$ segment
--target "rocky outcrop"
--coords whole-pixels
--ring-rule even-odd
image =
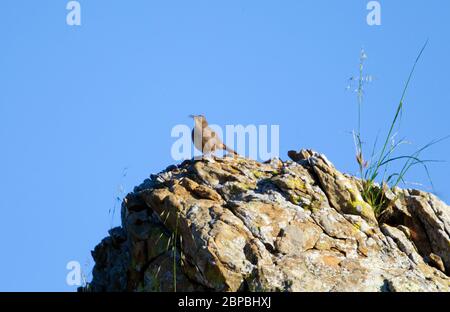
[[[388,203],[380,216],[376,218],[371,207],[362,199],[359,179],[341,173],[322,155],[309,150],[289,153],[293,161],[272,160],[266,163],[231,157],[186,161],[178,166],[172,166],[146,180],[124,199],[121,212],[122,226],[111,230],[108,235],[92,252],[95,263],[92,282],[84,289],[94,291],[214,291],[450,291],[450,208],[433,195],[415,190],[385,190]]]

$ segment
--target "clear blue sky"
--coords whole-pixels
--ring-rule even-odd
[[[160,171],[172,162],[170,148],[174,141],[169,134],[174,125],[191,122],[186,115],[193,113],[205,113],[211,122],[219,124],[280,124],[281,157],[290,149],[312,148],[324,153],[342,171],[355,173],[354,149],[350,131],[356,127],[356,97],[345,89],[348,77],[357,74],[359,49],[363,46],[368,53],[367,71],[376,78],[367,88],[364,107],[363,134],[370,143],[378,131],[385,132],[399,98],[407,75],[422,44],[429,38],[430,43],[418,67],[405,103],[401,133],[417,147],[433,139],[450,133],[449,113],[450,51],[450,1],[382,1],[382,25],[369,27],[366,22],[366,0],[317,1],[220,0],[160,1],[138,0],[129,1],[81,0],[82,24],[79,28],[66,25],[66,0],[1,0],[0,5],[0,207],[2,214],[0,272],[0,290],[48,291],[74,291],[65,283],[67,261],[76,260],[88,269],[92,266],[90,251],[106,234],[111,225],[109,211],[114,205],[119,185],[128,192],[151,173]],[[431,171],[436,190],[443,199],[450,201],[450,163],[433,165]],[[450,142],[444,142],[425,153],[426,158],[450,160]],[[410,182],[426,183],[425,175],[417,168],[407,177]],[[114,218],[112,225],[119,225],[119,218]]]

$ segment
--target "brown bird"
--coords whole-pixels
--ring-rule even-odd
[[[217,150],[225,150],[235,155],[238,155],[234,150],[226,146],[215,132],[209,127],[207,122],[205,116],[201,115],[190,115],[190,117],[194,119],[195,124],[192,133],[192,140],[196,149],[200,151],[205,155],[214,153]]]

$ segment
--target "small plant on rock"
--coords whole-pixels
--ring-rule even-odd
[[[416,67],[428,43],[427,41],[423,46],[418,55],[410,72],[397,107],[381,149],[377,152],[377,140],[375,140],[372,150],[370,158],[366,159],[363,149],[363,142],[361,134],[361,117],[364,94],[364,88],[366,84],[372,81],[371,75],[364,75],[364,63],[367,58],[365,51],[361,49],[359,68],[359,77],[349,79],[357,82],[357,88],[354,90],[357,95],[358,107],[358,121],[357,130],[353,131],[353,137],[355,145],[356,159],[359,169],[359,173],[362,180],[362,195],[364,200],[372,206],[377,217],[386,206],[387,202],[385,195],[386,188],[394,188],[401,183],[405,183],[404,178],[407,172],[414,166],[419,165],[424,168],[431,184],[433,186],[428,169],[427,164],[431,162],[437,162],[434,160],[425,160],[420,157],[422,152],[432,146],[448,138],[449,136],[434,140],[425,145],[409,155],[399,155],[395,154],[399,147],[407,142],[404,140],[395,141],[396,134],[395,131],[399,126],[404,107],[404,100]],[[395,162],[400,162],[400,171],[390,172],[390,165]]]

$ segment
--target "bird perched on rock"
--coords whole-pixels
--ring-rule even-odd
[[[238,155],[234,150],[230,148],[225,145],[217,134],[209,127],[207,122],[205,116],[201,115],[190,115],[190,117],[194,119],[195,124],[192,133],[192,140],[194,144],[195,148],[202,152],[202,154],[206,155],[214,153],[217,150],[225,150],[230,153],[237,156]]]

